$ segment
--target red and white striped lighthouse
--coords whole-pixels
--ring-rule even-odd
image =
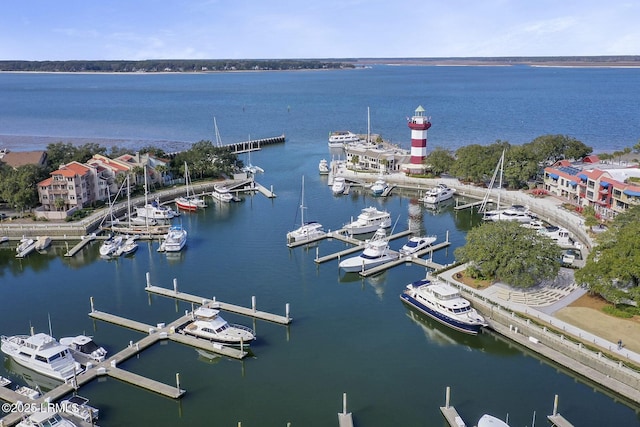
[[[411,153],[410,164],[415,165],[422,165],[426,157],[427,131],[431,126],[430,117],[426,117],[424,108],[422,106],[418,106],[413,117],[408,121],[408,126],[411,130]]]

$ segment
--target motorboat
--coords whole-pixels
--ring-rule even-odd
[[[76,424],[69,420],[63,417],[58,412],[43,411],[39,412],[33,412],[28,417],[21,420],[15,427],[48,427],[52,426],[59,427],[76,427]]]
[[[350,143],[358,142],[361,138],[356,134],[349,131],[334,131],[329,133],[328,146],[331,148],[339,148],[344,146],[345,144]]]
[[[31,246],[35,244],[35,243],[34,239],[25,237],[23,237],[20,241],[20,242],[16,248],[16,253],[21,253]]]
[[[570,232],[566,229],[562,227],[554,226],[548,226],[543,228],[538,229],[538,233],[539,233],[550,238],[560,246],[573,246],[574,243],[571,238]]]
[[[400,296],[402,301],[437,321],[454,329],[464,333],[475,335],[479,333],[482,327],[487,325],[485,320],[471,305],[469,301],[461,296],[458,289],[440,280],[435,281],[424,279],[409,284]]]
[[[65,399],[60,402],[62,408],[64,412],[80,419],[86,423],[93,425],[94,422],[98,420],[99,414],[99,410],[96,408],[89,405],[87,398],[78,395],[74,395],[66,399]]]
[[[493,221],[516,221],[522,223],[529,223],[537,218],[534,214],[529,211],[528,207],[521,205],[511,205],[510,207],[503,209],[494,210],[486,212],[482,219]]]
[[[0,376],[0,387],[9,387],[12,383],[12,381],[6,377]]]
[[[38,390],[31,388],[27,386],[18,386],[15,390],[16,393],[29,399],[32,400],[38,399],[41,395],[41,394]]]
[[[437,236],[434,235],[430,236],[414,236],[409,239],[407,243],[405,243],[399,251],[401,255],[406,256],[420,251],[430,246],[437,240]]]
[[[51,238],[48,236],[39,236],[36,240],[35,244],[35,248],[37,251],[41,251],[47,248],[51,245]]]
[[[332,193],[335,195],[339,195],[343,194],[346,188],[346,182],[344,177],[336,176],[338,177],[334,177],[332,187]]]
[[[217,191],[214,189],[211,194],[212,198],[215,200],[226,203],[229,203],[233,201],[233,196],[231,193],[227,192],[221,192]]]
[[[133,254],[137,250],[139,246],[136,240],[138,239],[134,236],[127,238],[116,250],[114,254],[115,256],[119,256],[123,255],[125,256]]]
[[[222,344],[234,346],[249,345],[256,337],[255,332],[251,329],[242,325],[230,324],[220,316],[218,309],[207,307],[199,307],[193,313],[193,321],[188,324],[182,331],[187,334],[217,342]]]
[[[440,183],[435,187],[428,190],[425,194],[423,198],[423,203],[430,205],[435,205],[453,198],[456,191],[454,188],[451,188],[444,184]]]
[[[99,363],[104,361],[106,359],[107,351],[102,347],[97,345],[93,339],[85,335],[80,335],[73,337],[64,337],[59,340],[60,344],[67,346],[70,350],[73,357],[77,361],[82,365],[86,366],[88,362],[95,362]]]
[[[114,236],[112,235],[103,242],[100,247],[99,252],[101,256],[106,257],[115,256],[120,247],[123,243],[123,239],[122,236]]]
[[[187,238],[187,231],[181,226],[173,225],[175,226],[171,226],[163,242],[162,242],[158,251],[171,252],[177,252],[181,251],[186,244]]]
[[[157,199],[149,203],[145,203],[144,207],[136,207],[136,214],[138,218],[147,218],[157,220],[169,220],[179,215],[178,213],[169,207],[161,205]]]
[[[301,202],[300,207],[301,225],[296,229],[287,233],[287,243],[289,244],[302,241],[308,241],[323,237],[326,234],[321,223],[314,221],[305,222],[304,217],[304,211],[306,208],[304,205],[304,175],[302,179]]]
[[[391,227],[391,217],[389,212],[379,210],[374,207],[367,207],[362,210],[357,219],[345,225],[344,228],[350,235],[363,234],[374,232],[380,228],[387,228]]]
[[[7,236],[1,236],[0,239],[0,244],[4,243],[9,241],[9,237]]]
[[[507,423],[503,421],[498,418],[488,414],[483,414],[477,423],[477,427],[510,427]]]
[[[4,336],[0,336],[0,348],[3,353],[12,358],[15,362],[41,374],[64,381],[71,378],[82,371],[80,365],[74,359],[70,350],[67,346],[61,344],[52,337],[43,333],[38,333],[30,336],[26,335]]]
[[[381,179],[377,179],[371,187],[371,192],[373,196],[377,197],[382,196],[389,186],[385,180]]]
[[[388,239],[384,228],[381,226],[370,240],[365,241],[365,248],[361,254],[357,256],[348,258],[339,263],[339,267],[346,272],[360,272],[386,263],[397,259],[398,255],[394,252],[390,252],[388,244]]]
[[[318,166],[319,171],[320,175],[328,175],[330,171],[330,169],[328,163],[326,159],[321,159]]]

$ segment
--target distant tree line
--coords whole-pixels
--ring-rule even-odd
[[[274,59],[270,60],[144,60],[138,61],[116,60],[85,60],[63,61],[0,61],[0,71],[7,71],[60,72],[191,72],[238,71],[255,70],[259,71],[274,70],[308,70],[354,68],[353,64],[342,62],[336,62],[317,60],[305,60]]]

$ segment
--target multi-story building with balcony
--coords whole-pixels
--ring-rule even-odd
[[[38,191],[39,199],[43,210],[50,211],[63,211],[67,212],[87,206],[96,201],[99,193],[99,182],[96,168],[76,162],[72,162],[62,166],[57,170],[52,172],[50,177],[38,183]]]
[[[637,165],[627,166],[599,163],[597,156],[591,156],[580,162],[571,162],[564,160],[544,169],[544,189],[554,195],[564,199],[579,207],[593,206],[598,216],[604,219],[610,219],[632,206],[640,204],[640,170]]]

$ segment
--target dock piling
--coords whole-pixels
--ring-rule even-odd
[[[178,291],[178,285],[177,278],[175,278],[173,279],[173,283],[174,293],[176,293],[177,295]]]
[[[450,387],[448,386],[446,387],[445,404],[445,408],[449,408],[450,404]]]
[[[150,274],[149,272],[146,272],[146,286],[148,289],[151,285]]]
[[[558,395],[556,394],[554,398],[553,411],[552,415],[554,416],[557,415],[558,403]]]
[[[285,316],[287,321],[289,321],[290,315],[290,304],[288,303],[286,303],[285,308]]]
[[[90,304],[92,314],[94,311],[95,313],[94,304],[94,299],[92,295],[90,298]]]
[[[180,374],[178,373],[176,373],[176,386],[178,393],[180,390]]]
[[[256,297],[254,296],[253,295],[251,299],[252,301],[252,310],[255,314],[256,310]]]

